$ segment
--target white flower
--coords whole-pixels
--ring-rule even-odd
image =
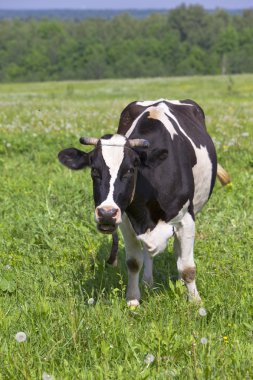
[[[202,307],[199,309],[199,315],[203,317],[205,317],[207,314],[206,309]]]
[[[205,345],[205,343],[206,345],[208,341],[206,337],[202,337],[200,340],[201,344]]]
[[[45,372],[43,372],[42,376],[42,380],[53,380],[53,376]]]
[[[244,132],[240,135],[243,137],[248,137],[249,135],[249,133],[248,132]]]
[[[88,305],[93,305],[95,301],[94,298],[90,298],[88,301]]]
[[[155,358],[154,355],[149,353],[149,354],[146,355],[144,359],[144,363],[148,365],[154,362]]]
[[[26,334],[23,332],[18,332],[15,336],[16,341],[20,343],[21,342],[25,342],[27,338]]]

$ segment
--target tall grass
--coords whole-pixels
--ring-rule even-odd
[[[0,85],[0,167],[1,175],[0,200],[0,379],[40,379],[48,374],[57,380],[92,379],[253,379],[253,304],[252,300],[253,260],[253,190],[253,110],[252,106],[253,76],[246,76],[180,78],[21,84]],[[155,288],[149,291],[142,289],[143,301],[139,310],[129,310],[125,303],[126,274],[123,241],[120,242],[120,262],[117,270],[104,264],[110,252],[111,237],[100,235],[94,226],[92,189],[89,171],[71,173],[57,162],[57,152],[66,147],[79,145],[78,138],[83,135],[97,136],[116,131],[120,112],[130,101],[154,99],[163,97],[173,99],[193,98],[205,109],[208,129],[216,144],[219,161],[232,175],[233,185],[222,188],[217,182],[211,199],[197,220],[197,236],[195,246],[198,286],[207,315],[201,317],[198,306],[187,302],[185,289],[180,282],[175,281],[176,272],[171,243],[166,251],[155,259]],[[26,342],[17,342],[14,335],[22,330],[27,336]]]

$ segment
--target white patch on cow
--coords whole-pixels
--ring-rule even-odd
[[[193,202],[194,209],[194,213],[198,213],[202,208],[207,201],[209,197],[211,185],[212,175],[212,164],[206,147],[201,146],[200,149],[195,147],[195,151],[197,162],[193,169],[194,182],[195,186]]]
[[[151,114],[147,117],[150,118],[155,119],[161,121],[167,130],[170,133],[172,140],[174,135],[177,135],[177,133],[173,125],[169,119],[168,116],[170,116],[168,112],[168,107],[164,104],[166,103],[162,103],[155,107],[150,107],[147,109],[146,110]]]
[[[188,210],[188,209],[190,203],[189,199],[183,206],[181,210],[178,213],[173,219],[166,223],[166,222],[160,220],[156,226],[153,230],[148,229],[145,233],[137,236],[138,240],[145,244],[147,250],[152,257],[162,252],[166,248],[169,238],[173,237],[174,230],[173,226],[179,223],[184,217]]]
[[[175,225],[174,253],[177,261],[177,267],[179,274],[180,278],[183,278],[185,271],[190,270],[194,270],[195,268],[193,248],[194,247],[195,231],[195,223],[191,215],[187,212],[179,223]],[[195,277],[189,281],[185,282],[188,292],[190,300],[201,300],[196,286]]]
[[[100,139],[101,143],[102,155],[106,165],[109,169],[110,177],[109,188],[109,192],[107,197],[98,207],[110,206],[118,208],[113,198],[114,188],[115,182],[117,178],[118,172],[124,157],[124,146],[126,142],[126,137],[116,134],[109,139]]]
[[[138,240],[145,244],[145,248],[146,247],[148,252],[152,257],[162,252],[166,248],[167,244],[169,238],[173,236],[173,226],[168,223],[165,222],[160,220],[157,224],[155,228],[152,230],[148,229],[145,233],[137,236]]]
[[[135,104],[150,108],[145,109],[134,121],[129,130],[127,131],[126,136],[129,138],[131,134],[134,130],[136,125],[143,114],[143,113],[148,112],[150,113],[150,118],[156,119],[161,121],[170,134],[172,139],[174,135],[178,135],[172,123],[168,117],[169,117],[174,120],[177,125],[179,126],[179,124],[176,118],[170,110],[168,105],[164,102],[166,101],[173,104],[177,105],[181,105],[192,106],[191,104],[184,103],[178,100],[166,100],[162,98],[154,101],[148,101],[138,102]]]
[[[139,304],[138,300],[140,300],[139,277],[139,273],[142,267],[144,258],[144,251],[140,241],[137,238],[135,232],[129,219],[125,212],[122,217],[122,222],[119,226],[123,236],[125,245],[126,257],[126,261],[133,259],[138,263],[139,269],[138,271],[131,271],[128,267],[128,283],[126,296],[129,306],[136,306]]]
[[[166,100],[162,98],[159,99],[151,101],[139,101],[135,104],[145,107],[147,107],[152,106],[157,103],[159,102],[163,102]]]
[[[140,105],[144,107],[148,107],[153,105],[159,102],[163,102],[166,101],[173,104],[178,105],[184,105],[193,106],[192,104],[186,103],[181,102],[183,101],[177,100],[169,100],[163,98],[159,99],[151,101],[140,101],[135,104]]]

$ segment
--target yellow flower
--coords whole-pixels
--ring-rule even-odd
[[[224,343],[228,343],[228,337],[227,336],[223,336]]]

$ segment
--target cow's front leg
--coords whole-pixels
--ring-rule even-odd
[[[128,282],[126,298],[127,298],[127,302],[128,306],[139,306],[139,302],[141,297],[139,286],[139,274],[143,264],[143,254],[142,250],[137,247],[132,247],[130,250],[126,249],[126,261],[128,273]]]
[[[201,299],[198,292],[195,281],[196,269],[194,261],[194,257],[193,253],[195,233],[195,223],[192,217],[189,213],[186,213],[181,222],[176,225],[175,228],[174,253],[177,260],[177,266],[179,274],[179,278],[183,280],[187,287],[189,296],[189,299],[194,300],[200,301]]]
[[[143,252],[142,247],[140,241],[137,240],[136,235],[128,218],[124,213],[122,223],[120,226],[121,231],[124,239],[126,255],[126,261],[128,273],[128,281],[126,297],[128,306],[139,306],[139,302],[141,297],[139,286],[139,274],[143,264]]]

